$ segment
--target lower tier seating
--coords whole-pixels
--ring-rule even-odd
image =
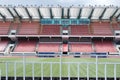
[[[60,52],[60,43],[39,43],[38,50],[36,51],[41,52]]]
[[[70,52],[93,52],[92,45],[91,43],[70,43]]]
[[[6,47],[7,47],[8,41],[9,40],[1,40],[0,43],[0,52],[4,52]]]
[[[94,43],[94,45],[96,52],[117,52],[117,51],[112,41],[108,40],[102,40],[104,41],[99,40],[95,40]]]
[[[22,40],[20,41],[19,41],[14,50],[14,52],[35,52],[37,41],[32,40],[30,41],[26,40]]]

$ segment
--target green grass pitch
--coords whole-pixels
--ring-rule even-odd
[[[8,65],[8,73],[7,71],[8,76],[14,76],[15,72],[14,74],[14,65],[15,64],[11,63],[13,61],[18,61],[21,63],[16,63],[16,76],[23,76],[23,61],[22,63],[23,59],[21,58],[0,58],[0,68],[2,72],[2,76],[5,76],[6,74],[6,70],[5,65],[7,65],[3,62],[10,61],[10,64],[9,62]],[[84,63],[79,65],[80,68],[78,72],[78,68],[77,70],[78,65],[73,63],[74,64],[70,64],[70,73],[68,73],[68,65],[63,63],[62,64],[62,77],[67,77],[69,75],[72,77],[77,77],[79,72],[79,76],[82,77],[87,77],[87,65],[85,64]],[[25,59],[26,63],[26,69],[25,67],[26,76],[32,76],[32,64],[27,62],[60,62],[60,58],[27,58]],[[49,77],[51,75],[50,70],[51,70],[50,68],[50,64],[43,64],[43,73],[41,73],[41,64],[39,64],[35,63],[34,66],[34,73],[35,75],[33,76],[39,77],[43,74],[44,77]],[[94,58],[62,58],[62,62],[94,62],[97,60]],[[60,75],[60,63],[56,63],[58,64],[52,64],[52,76],[55,77],[59,77]],[[113,64],[109,64],[108,66],[107,64],[107,69],[106,74],[107,72],[107,77],[114,77],[114,66]],[[96,64],[89,64],[89,77],[95,77],[96,75],[96,71],[95,73],[96,68]],[[98,62],[120,62],[120,59],[118,58],[100,58],[99,57]],[[103,64],[99,64],[98,67],[98,76],[100,77],[104,77],[104,66]],[[116,67],[116,72],[117,70],[116,76],[119,77],[120,77],[120,64],[117,64]]]

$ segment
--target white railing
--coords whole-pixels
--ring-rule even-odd
[[[120,62],[101,62],[97,61],[99,60],[97,56],[96,57],[96,62],[64,62],[62,61],[62,57],[61,55],[59,59],[61,59],[57,62],[37,62],[31,61],[33,62],[27,61],[26,60],[26,59],[23,55],[23,61],[4,61],[6,62],[2,61],[1,60],[0,65],[2,64],[5,66],[5,70],[0,69],[0,80],[1,80],[2,72],[5,71],[5,74],[6,80],[8,80],[9,75],[8,72],[9,74],[9,69],[12,69],[9,67],[13,67],[14,68],[14,72],[12,73],[14,73],[13,77],[14,75],[14,80],[16,80],[18,76],[17,77],[18,71],[19,70],[17,66],[20,64],[23,66],[21,66],[23,71],[22,74],[23,80],[25,80],[27,71],[26,72],[26,68],[29,68],[25,65],[30,64],[31,70],[32,76],[31,74],[32,80],[35,80],[35,76],[37,76],[34,74],[39,72],[35,72],[35,64],[41,65],[40,66],[40,67],[38,71],[40,71],[40,73],[39,77],[41,77],[41,80],[44,80],[45,75],[44,72],[44,68],[47,64],[48,66],[49,64],[48,69],[50,69],[48,73],[51,73],[47,76],[50,77],[50,80],[53,80],[53,78],[55,75],[53,73],[54,68],[55,66],[53,65],[57,64],[55,65],[59,65],[59,69],[56,71],[59,71],[59,75],[56,77],[59,77],[59,80],[62,80],[62,77],[64,76],[68,78],[68,80],[70,80],[72,72],[71,69],[71,65],[75,65],[76,73],[78,75],[74,76],[78,79],[76,80],[80,80],[81,77],[83,77],[81,73],[81,68],[82,70],[81,66],[84,65],[86,65],[86,72],[85,76],[87,79],[88,80],[89,80],[91,76],[90,75],[90,65],[94,65],[95,70],[94,68],[95,76],[96,80],[99,80],[97,79],[101,76],[98,75],[99,65],[104,65],[104,79],[107,80],[107,68],[109,68],[108,64],[109,65],[113,65],[113,69],[114,69],[113,73],[114,75],[110,77],[113,77],[114,79],[115,80],[117,79],[117,69],[116,65],[120,65]],[[62,72],[64,67],[63,66],[63,65],[67,65],[66,71],[67,75],[62,75],[65,73]],[[12,66],[8,66],[10,65],[12,64]]]

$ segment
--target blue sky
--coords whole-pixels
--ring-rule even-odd
[[[105,6],[112,5],[119,6],[120,8],[120,0],[0,0],[0,5],[11,5],[15,6],[20,5],[38,5],[38,6],[42,4],[42,5],[46,6],[47,5],[51,5],[55,6],[59,4],[59,5],[63,6],[67,6],[76,5],[74,6],[81,5],[107,5]]]

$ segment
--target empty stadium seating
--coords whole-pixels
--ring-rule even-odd
[[[89,35],[90,34],[89,30],[89,26],[87,25],[71,25],[71,35]]]
[[[110,23],[108,22],[100,22],[102,23],[98,22],[93,22],[91,23],[92,31],[93,35],[112,35],[112,33],[113,35],[112,30],[110,26]]]
[[[14,52],[35,52],[36,48],[37,41],[35,40],[29,40],[31,41],[25,40],[19,40],[14,50]]]
[[[94,40],[94,45],[96,53],[97,52],[117,52],[115,47],[112,41],[110,40]]]
[[[68,44],[63,44],[62,47],[62,51],[64,52],[68,52]]]
[[[36,51],[41,52],[60,52],[60,43],[51,43],[47,42],[49,43],[39,43],[38,50]]]
[[[92,44],[90,43],[70,43],[70,52],[94,52],[92,48]]]
[[[41,25],[40,28],[40,35],[60,35],[60,26],[56,25]]]
[[[40,26],[39,28],[40,23],[38,22],[34,22],[36,21],[29,23],[31,22],[24,21],[24,23],[23,21],[19,27],[19,29],[18,34],[21,35],[38,35],[39,33]]]
[[[7,47],[8,41],[9,40],[1,40],[0,43],[0,52],[4,52],[6,47]]]
[[[17,30],[20,24],[18,23],[12,23],[11,27],[12,25],[11,30]]]
[[[7,35],[9,32],[11,22],[4,22],[0,21],[0,35]]]
[[[118,30],[120,30],[120,27],[118,23],[113,23],[111,24],[112,26],[113,31]]]

